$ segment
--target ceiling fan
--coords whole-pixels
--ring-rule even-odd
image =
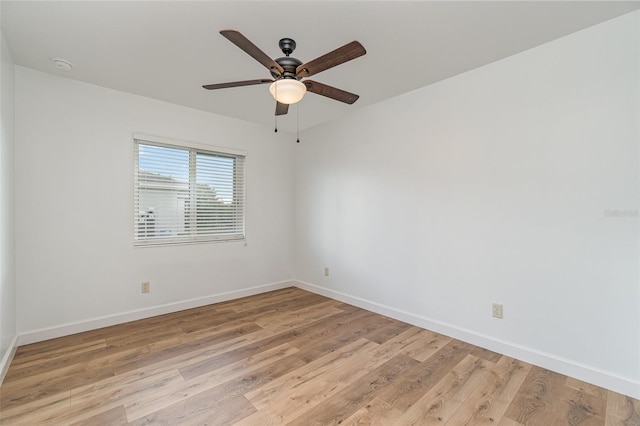
[[[296,42],[290,38],[284,38],[279,41],[279,47],[286,56],[274,60],[268,56],[241,33],[234,30],[221,30],[220,34],[240,48],[263,65],[270,71],[272,79],[259,79],[204,85],[203,88],[210,90],[271,83],[270,92],[276,100],[275,116],[287,114],[289,105],[300,101],[307,91],[352,105],[359,97],[358,95],[324,84],[315,81],[302,79],[316,74],[366,54],[366,50],[358,41],[354,41],[306,63],[290,56],[296,47]]]

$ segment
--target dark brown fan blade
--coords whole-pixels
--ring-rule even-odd
[[[343,102],[348,104],[352,104],[359,99],[359,95],[354,94],[337,88],[313,81],[309,80],[303,81],[308,91]]]
[[[209,90],[236,87],[254,85],[269,83],[273,82],[273,80],[265,79],[258,79],[254,80],[250,80],[231,82],[226,83],[214,84],[203,85],[202,87]]]
[[[361,56],[367,53],[365,49],[357,40],[350,43],[315,59],[309,62],[303,64],[297,67],[296,72],[297,77],[308,77]]]
[[[236,45],[259,62],[272,72],[280,76],[285,70],[277,63],[256,46],[252,42],[239,32],[234,30],[221,30],[220,34]]]
[[[288,113],[289,105],[290,104],[279,103],[281,102],[276,102],[276,107],[275,114],[276,116],[285,115]]]

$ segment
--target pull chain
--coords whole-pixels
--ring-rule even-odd
[[[299,134],[299,115],[300,117],[299,108],[300,110],[299,105],[300,105],[299,101],[296,105],[297,112],[296,110],[297,118],[297,143],[301,142],[300,141]]]
[[[277,110],[274,116],[274,128],[275,126],[274,132],[278,132],[277,123],[278,116],[277,115]],[[277,100],[277,96],[278,86],[276,83],[275,87],[274,92],[275,90],[275,96]],[[277,107],[275,108],[277,109]]]

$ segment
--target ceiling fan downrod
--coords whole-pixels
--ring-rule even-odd
[[[302,61],[290,56],[296,48],[296,42],[290,38],[282,38],[279,42],[279,47],[285,55],[285,57],[275,59],[276,63],[281,66],[284,71],[280,74],[275,73],[272,71],[271,73],[274,79],[281,79],[286,78],[300,80],[296,73],[297,68],[302,65]]]

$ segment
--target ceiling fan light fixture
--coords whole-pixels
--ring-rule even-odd
[[[269,90],[276,101],[285,104],[294,104],[302,100],[307,89],[304,83],[292,78],[285,78],[274,81],[270,86]]]

